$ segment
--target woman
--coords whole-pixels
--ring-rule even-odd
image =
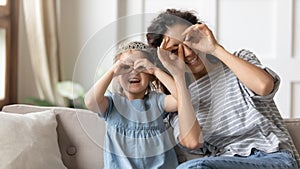
[[[177,168],[216,168],[220,169],[225,168],[231,169],[238,168],[248,169],[257,168],[285,168],[294,169],[298,168],[296,158],[299,162],[299,156],[277,108],[273,100],[273,97],[278,89],[280,79],[272,70],[262,65],[253,53],[247,50],[241,50],[231,54],[218,43],[214,37],[210,29],[204,24],[200,23],[195,15],[188,11],[182,11],[174,9],[169,9],[157,16],[148,28],[147,38],[149,45],[153,47],[162,46],[162,48],[178,55],[178,51],[182,51],[182,59],[193,74],[196,81],[189,85],[189,88],[194,111],[187,111],[183,109],[178,109],[178,115],[171,120],[171,123],[174,128],[174,135],[182,147],[187,148],[190,152],[204,155],[207,157],[187,161]],[[173,58],[163,62],[167,69],[175,69],[177,66],[169,66],[179,64],[178,60]],[[178,101],[178,107],[187,106]]]

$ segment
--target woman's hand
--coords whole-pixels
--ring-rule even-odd
[[[184,74],[185,70],[184,56],[182,43],[178,45],[178,56],[170,52],[165,49],[167,43],[165,39],[164,39],[160,47],[157,48],[157,53],[159,58],[163,65],[173,76],[180,75]]]
[[[204,24],[196,24],[187,28],[187,29],[181,34],[185,36],[184,44],[193,49],[195,49],[205,53],[211,54],[213,55],[215,50],[219,45],[214,36],[211,30]]]
[[[179,44],[177,52],[178,56],[164,49],[166,49],[168,38],[163,40],[161,45],[158,49],[158,56],[163,65],[167,68],[174,78],[176,89],[176,97],[178,105],[178,114],[179,130],[180,134],[179,136],[179,140],[182,145],[191,149],[196,149],[202,146],[204,141],[203,142],[202,132],[199,124],[195,115],[195,112],[193,108],[189,91],[186,86],[185,76],[184,76],[186,65],[184,61],[183,43]]]

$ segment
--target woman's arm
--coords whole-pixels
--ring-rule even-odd
[[[214,36],[211,30],[204,24],[196,24],[186,29],[184,33],[182,34],[186,36],[184,43],[191,48],[195,49],[202,52],[214,55],[216,57],[229,67],[232,71],[244,85],[257,94],[262,96],[267,95],[271,93],[274,87],[274,80],[272,76],[264,70],[230,53],[226,50],[220,45],[219,45]]]
[[[185,77],[185,64],[183,60],[183,48],[180,43],[178,50],[178,57],[173,55],[163,56],[159,54],[159,58],[163,64],[171,73],[174,79],[177,92],[178,111],[179,129],[180,134],[179,135],[179,142],[184,146],[190,149],[195,149],[203,146],[204,141],[202,136],[202,132],[199,124],[196,117],[195,112],[192,105],[190,95],[188,90],[186,86]]]
[[[234,55],[230,53],[223,48],[219,46],[218,46],[213,53],[213,55],[217,57],[232,70],[233,73],[238,77],[241,82],[255,93],[259,95],[264,96],[269,94],[273,91],[274,87],[274,80],[272,76],[264,70],[260,68],[255,65],[250,63],[245,60]]]

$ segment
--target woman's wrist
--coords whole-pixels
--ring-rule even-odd
[[[162,72],[163,72],[161,69],[155,66],[156,67],[151,68],[153,69],[153,75],[157,77],[157,75]]]
[[[214,50],[214,51],[211,52],[212,55],[218,58],[222,55],[223,52],[224,54],[225,49],[220,45],[218,43],[218,46],[217,44]]]
[[[176,84],[185,85],[186,85],[185,81],[185,77],[183,73],[182,75],[180,74],[176,75],[174,75],[173,78]]]

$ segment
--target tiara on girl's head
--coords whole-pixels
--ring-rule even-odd
[[[133,41],[129,42],[125,42],[119,45],[118,52],[116,53],[121,53],[128,50],[143,50],[148,49],[148,47],[145,43],[137,41]]]
[[[123,53],[129,50],[136,50],[144,52],[146,55],[147,59],[153,63],[153,57],[151,55],[153,54],[149,52],[150,48],[145,43],[138,41],[126,41],[122,43],[118,46],[118,48],[116,54],[114,57],[114,62],[116,61],[118,56]]]

